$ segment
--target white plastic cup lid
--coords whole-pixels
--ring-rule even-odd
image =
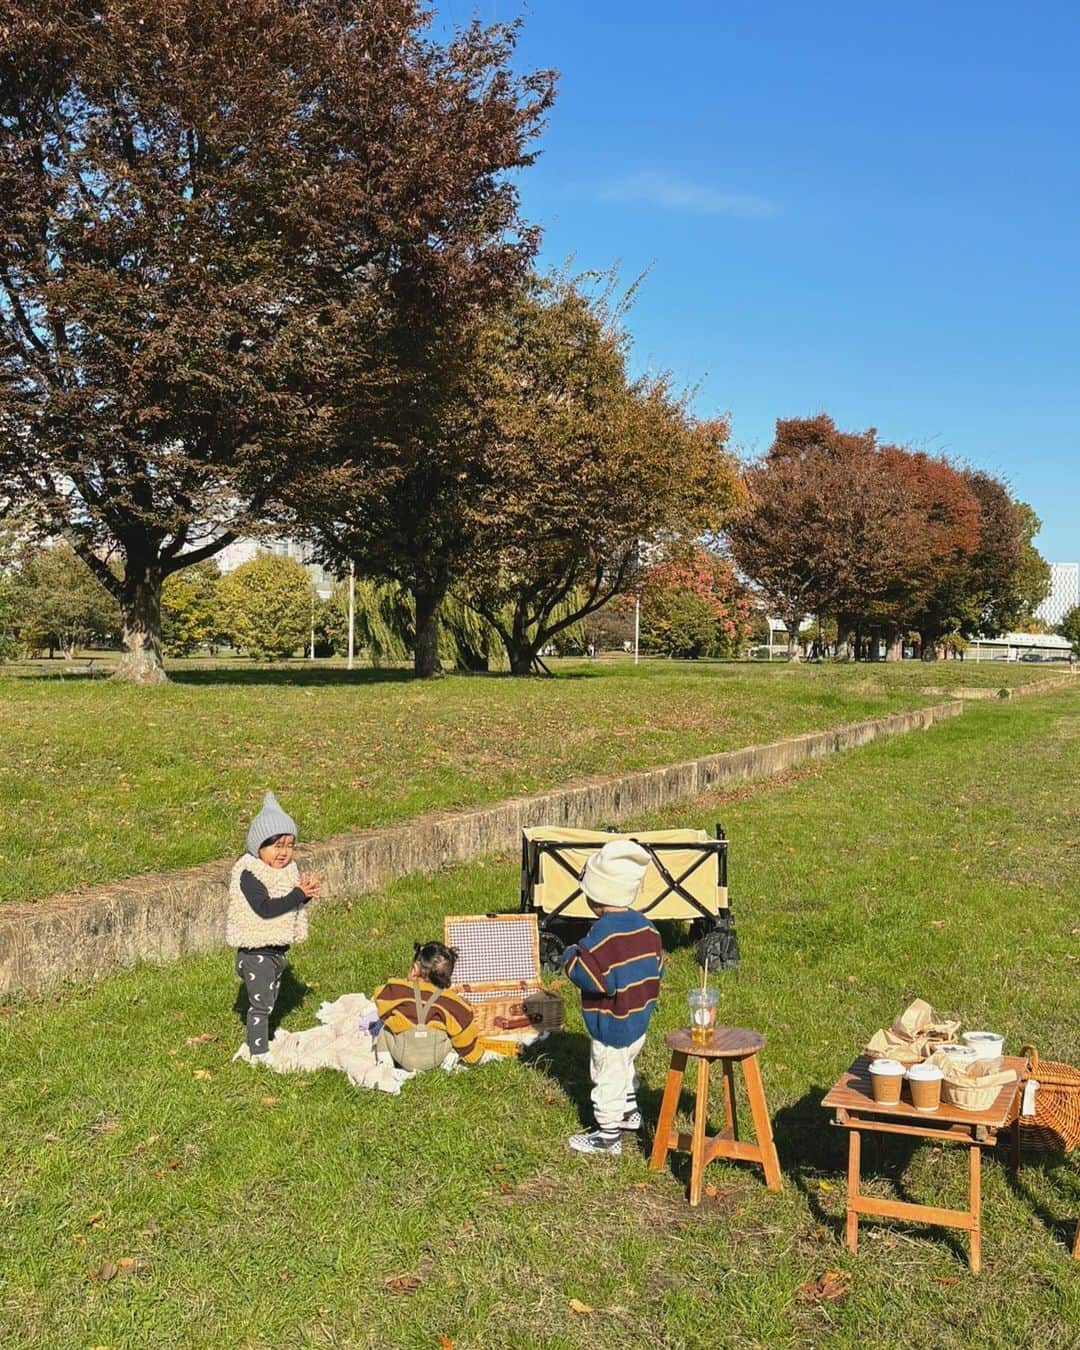
[[[871,1062],[869,1067],[871,1073],[893,1076],[902,1076],[904,1071],[903,1065],[899,1061],[888,1059],[878,1059]]]
[[[928,1062],[921,1062],[910,1067],[907,1072],[908,1079],[930,1080],[943,1078],[942,1068]]]
[[[963,1034],[964,1041],[969,1044],[974,1045],[1003,1042],[1003,1036],[999,1034],[986,1031],[970,1031]]]

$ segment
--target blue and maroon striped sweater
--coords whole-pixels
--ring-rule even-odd
[[[660,937],[654,926],[639,911],[617,910],[601,915],[580,943],[569,948],[564,957],[565,972],[582,993],[583,1018],[590,1036],[604,1044],[616,1047],[628,1046],[645,1034],[651,1014],[658,998],[664,960]]]

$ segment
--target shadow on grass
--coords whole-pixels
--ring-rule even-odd
[[[419,678],[411,670],[400,668],[365,668],[348,671],[343,668],[321,669],[298,665],[294,668],[277,666],[262,668],[247,666],[240,668],[218,667],[199,669],[167,668],[170,681],[176,684],[200,687],[234,686],[309,687],[374,686],[387,684],[438,683]],[[599,672],[587,671],[554,672],[546,676],[513,676],[507,671],[471,672],[456,671],[447,673],[459,678],[482,681],[512,681],[527,682],[532,679],[554,680],[559,682],[598,678]]]
[[[1006,1178],[1014,1193],[1027,1204],[1050,1233],[1071,1255],[1080,1222],[1080,1164],[1059,1154],[1024,1155],[1021,1159],[1021,1170],[1015,1173],[1007,1161],[1003,1161]],[[1065,1177],[1071,1177],[1073,1185],[1067,1188],[1070,1197],[1063,1203],[1071,1205],[1071,1211],[1059,1216],[1051,1211],[1043,1195],[1039,1194],[1025,1179],[1025,1174],[1040,1176],[1046,1189],[1054,1188],[1064,1190],[1059,1184]],[[1007,1150],[1007,1143],[1003,1139],[1002,1148]]]
[[[838,1215],[822,1205],[822,1179],[832,1188],[842,1185],[845,1191],[850,1130],[832,1125],[828,1113],[820,1106],[828,1088],[814,1085],[796,1102],[781,1109],[772,1117],[774,1136],[783,1173],[803,1195],[816,1222],[831,1231],[839,1243],[845,1238],[846,1212]],[[885,1180],[901,1202],[926,1205],[926,1198],[913,1194],[904,1178],[917,1151],[924,1146],[935,1147],[933,1139],[880,1133],[874,1130],[862,1129],[860,1181]],[[893,1227],[945,1243],[962,1264],[968,1260],[967,1240],[956,1229],[907,1223],[892,1219],[886,1221]],[[956,1154],[956,1164],[966,1168],[966,1149],[949,1147],[947,1151]],[[866,1222],[865,1216],[860,1216],[860,1226]]]

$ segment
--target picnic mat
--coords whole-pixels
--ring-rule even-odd
[[[354,1086],[377,1090],[396,1095],[400,1093],[402,1083],[414,1075],[389,1064],[377,1063],[370,1027],[378,1015],[374,1002],[361,993],[349,993],[332,1002],[321,1003],[316,1015],[320,1025],[293,1033],[280,1027],[269,1044],[269,1066],[277,1073],[306,1072],[327,1068],[344,1072]]]

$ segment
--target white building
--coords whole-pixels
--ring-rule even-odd
[[[294,558],[304,566],[311,576],[312,582],[319,597],[324,600],[329,599],[333,592],[336,579],[318,563],[312,560],[310,546],[291,538],[272,538],[256,539],[241,537],[226,545],[215,557],[219,570],[224,574],[232,571],[261,554]]]
[[[1068,563],[1050,563],[1051,587],[1049,595],[1035,611],[1035,616],[1050,627],[1055,627],[1060,624],[1066,613],[1080,603],[1080,564],[1073,562]]]

